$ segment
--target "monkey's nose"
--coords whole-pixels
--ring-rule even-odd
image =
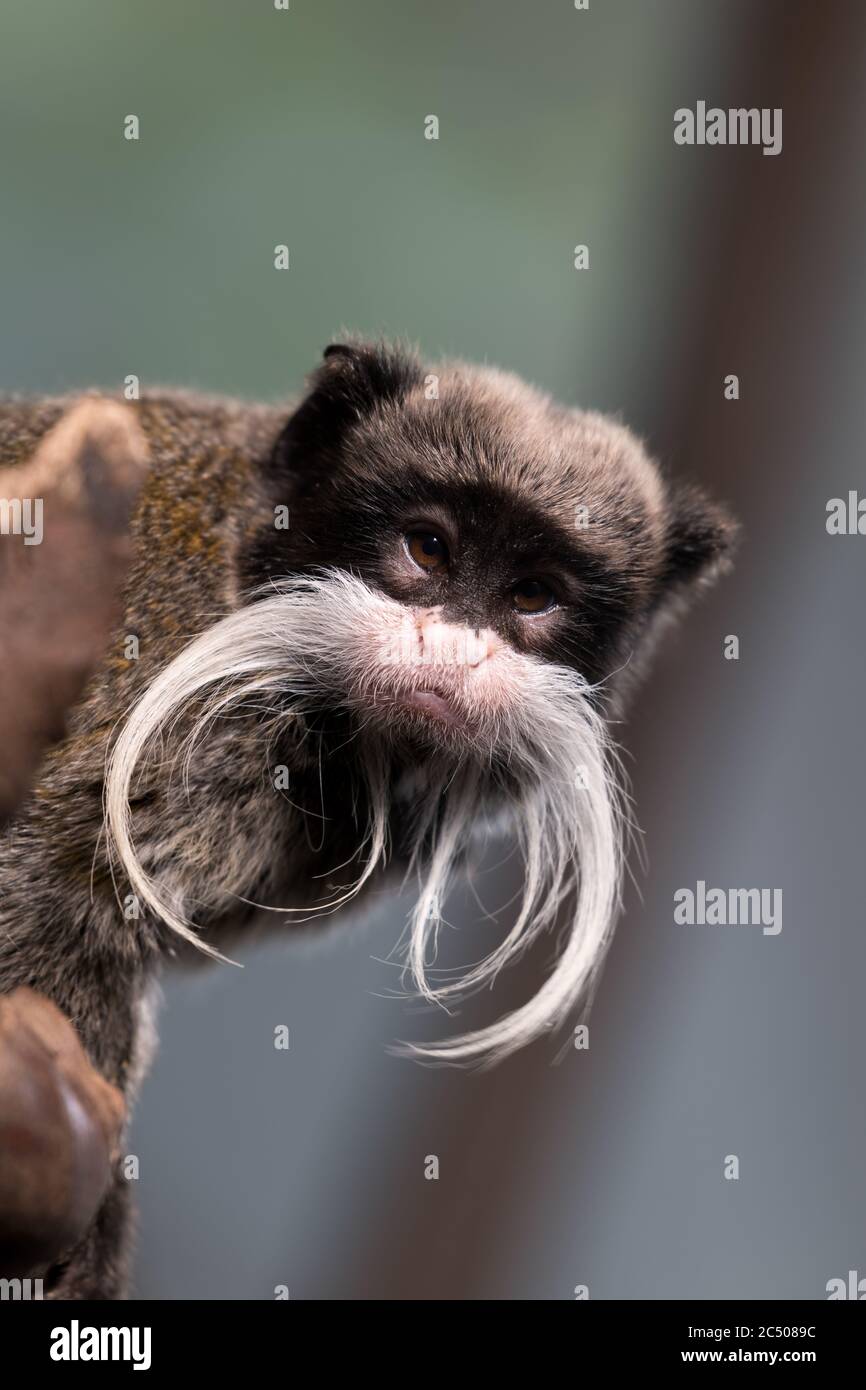
[[[478,667],[490,658],[502,643],[493,629],[475,629],[442,621],[440,608],[418,611],[415,619],[419,654],[423,660],[432,664]]]

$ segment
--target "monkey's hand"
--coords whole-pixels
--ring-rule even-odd
[[[48,1266],[76,1243],[91,1223],[106,1191],[117,1152],[125,1108],[121,1093],[99,1076],[88,1060],[70,1023],[51,1001],[28,988],[20,988],[0,999],[0,1277],[20,1277]]]

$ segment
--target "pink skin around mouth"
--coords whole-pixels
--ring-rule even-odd
[[[441,695],[429,690],[413,690],[401,696],[401,703],[408,708],[431,717],[439,721],[452,726],[461,726],[464,722],[454,705]]]

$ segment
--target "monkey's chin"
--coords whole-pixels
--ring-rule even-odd
[[[423,688],[390,693],[387,697],[374,700],[371,711],[374,721],[390,740],[398,744],[419,750],[436,748],[458,754],[470,752],[475,742],[472,723],[460,706],[445,693]]]
[[[441,694],[431,690],[418,689],[399,697],[397,703],[411,715],[420,715],[424,720],[454,729],[467,729],[467,721],[453,702]]]

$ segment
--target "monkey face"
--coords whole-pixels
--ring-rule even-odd
[[[636,438],[619,424],[594,413],[565,409],[510,374],[453,363],[428,372],[410,355],[382,346],[336,345],[328,349],[306,396],[277,439],[266,473],[274,501],[289,504],[291,528],[258,536],[244,563],[249,586],[329,569],[362,579],[379,601],[360,624],[334,695],[362,720],[397,737],[456,748],[481,745],[489,757],[497,728],[504,735],[533,686],[528,674],[541,662],[573,672],[587,686],[606,691],[631,661],[668,602],[720,567],[734,528],[724,512],[694,491],[672,492]]]
[[[135,854],[129,801],[139,760],[182,710],[194,709],[186,746],[191,749],[233,708],[307,747],[319,735],[311,764],[325,805],[323,769],[334,769],[323,825],[358,838],[359,877],[320,909],[329,912],[359,892],[394,846],[422,880],[410,925],[407,963],[421,995],[440,1002],[485,984],[562,914],[570,924],[552,973],[532,1000],[489,1027],[422,1052],[453,1061],[500,1058],[563,1020],[594,979],[618,913],[626,814],[606,705],[667,611],[721,566],[734,528],[724,512],[695,491],[673,491],[627,429],[595,414],[563,409],[512,376],[455,363],[427,373],[413,357],[382,345],[329,348],[307,394],[258,464],[264,494],[255,504],[289,509],[289,529],[266,526],[239,547],[240,606],[190,643],[159,675],[130,716],[113,751],[106,794],[108,829],[138,899],[184,938],[203,944]],[[427,975],[450,879],[472,834],[495,819],[511,825],[524,861],[523,895],[512,924],[490,954],[456,981],[433,986]],[[263,796],[263,815],[287,815],[291,853],[298,859],[298,808]]]

